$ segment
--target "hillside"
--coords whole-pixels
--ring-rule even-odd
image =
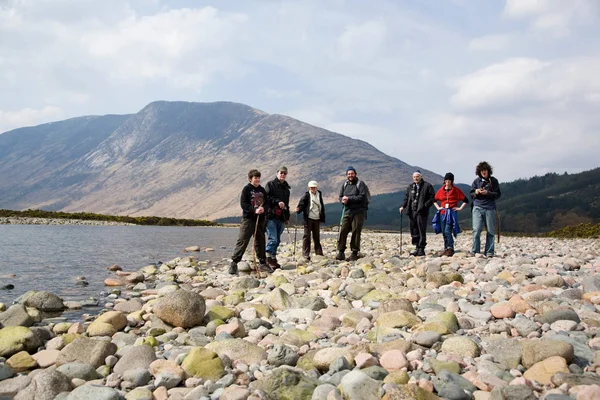
[[[290,172],[288,179],[292,187],[292,201],[297,201],[309,180],[317,179],[328,201],[334,201],[347,165],[353,165],[375,195],[396,192],[407,185],[415,167],[383,153],[367,143],[316,127],[283,115],[272,115],[243,104],[225,102],[203,103],[158,101],[151,103],[135,114],[82,117],[9,131],[0,135],[0,208],[21,210],[30,208],[57,211],[139,216],[157,215],[179,218],[208,219],[239,215],[239,194],[250,168],[258,168],[263,174],[263,181],[274,178],[278,166],[286,165]],[[439,182],[441,176],[421,168],[426,179]]]

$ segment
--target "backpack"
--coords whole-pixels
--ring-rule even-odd
[[[358,179],[357,178],[357,182],[356,186],[358,190],[360,184],[362,184],[364,186],[366,194],[365,204],[367,211],[371,200],[371,196],[370,191],[367,185],[362,181]],[[348,181],[347,180],[344,184],[343,189],[344,191],[348,183]]]

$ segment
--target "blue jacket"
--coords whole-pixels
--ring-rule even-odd
[[[460,228],[458,220],[457,211],[450,209],[445,209],[446,212],[442,215],[439,209],[434,216],[432,221],[432,225],[435,233],[438,234],[442,232],[442,222],[452,225],[452,232],[455,238],[460,232]]]

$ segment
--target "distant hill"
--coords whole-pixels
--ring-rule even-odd
[[[212,219],[239,215],[239,193],[246,182],[249,168],[257,168],[262,172],[263,182],[274,178],[278,166],[285,165],[289,168],[293,202],[298,200],[310,180],[316,179],[329,201],[334,201],[349,164],[357,168],[359,177],[367,181],[373,195],[395,192],[407,185],[415,168],[420,168],[427,180],[440,181],[440,176],[421,167],[409,165],[380,151],[366,142],[322,129],[283,115],[270,114],[243,104],[226,102],[206,103],[157,101],[149,104],[137,113],[129,115],[88,116],[13,130],[0,135],[0,208],[19,210],[28,209],[138,216],[157,216],[198,219]]]
[[[536,176],[529,179],[521,179],[511,182],[501,183],[502,198],[497,202],[501,220],[501,228],[502,232],[542,233],[581,223],[596,224],[600,222],[600,167],[592,170],[576,174],[565,174],[549,173],[543,176]],[[404,191],[373,196],[369,208],[366,225],[370,228],[400,230],[400,217],[398,209],[404,197]],[[328,226],[338,224],[341,214],[340,203],[326,204]],[[470,207],[466,207],[458,216],[463,227],[470,229],[471,225]],[[465,194],[469,195],[470,185],[458,184]],[[403,218],[404,227],[408,227],[408,219],[405,214]],[[436,191],[442,185],[434,185]],[[433,207],[430,212],[431,217],[435,211]]]

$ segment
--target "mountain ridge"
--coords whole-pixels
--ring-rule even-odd
[[[374,194],[395,192],[409,183],[414,167],[385,154],[366,142],[323,129],[280,114],[271,114],[244,104],[229,102],[204,103],[156,101],[149,104],[135,114],[79,117],[36,126],[16,129],[0,135],[0,172],[0,189],[9,194],[0,198],[0,207],[13,209],[36,208],[69,212],[80,211],[132,216],[163,215],[168,217],[210,219],[237,215],[239,211],[239,192],[246,181],[247,170],[256,166],[263,174],[263,183],[274,178],[277,166],[286,165],[290,171],[289,181],[292,186],[292,202],[302,195],[309,180],[318,180],[327,200],[334,201],[348,164],[356,167],[360,178],[365,180]],[[425,179],[440,180],[441,176],[422,168]]]

